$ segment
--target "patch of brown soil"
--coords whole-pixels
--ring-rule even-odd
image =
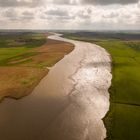
[[[43,77],[47,74],[48,70],[39,69],[35,68],[19,67],[0,67],[0,98],[4,98],[2,97],[6,96],[14,98],[19,98],[23,96],[28,95],[38,83]]]
[[[46,44],[41,47],[37,48],[36,51],[41,53],[38,54],[40,55],[35,55],[37,56],[32,57],[33,61],[37,62],[50,61],[53,59],[58,59],[58,61],[61,57],[62,58],[67,54],[73,50],[74,46],[73,44],[67,43],[65,42],[52,40],[48,39]]]

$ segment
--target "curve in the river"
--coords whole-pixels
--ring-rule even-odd
[[[108,89],[111,84],[111,67],[110,62],[111,62],[109,54],[102,48],[96,45],[89,43],[78,41],[71,40],[62,38],[57,35],[55,35],[48,38],[69,42],[75,44],[75,48],[73,52],[66,56],[53,67],[51,69],[49,73],[40,83],[34,90],[32,94],[22,99],[16,101],[11,99],[5,99],[0,105],[0,138],[3,140],[103,140],[106,136],[106,130],[103,123],[102,119],[108,111],[109,107],[109,96]]]

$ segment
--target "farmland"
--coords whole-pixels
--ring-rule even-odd
[[[46,39],[46,38],[49,34],[42,33],[28,32],[1,32],[0,35],[0,89],[0,99],[2,99],[5,97],[9,97],[17,99],[22,97],[28,95],[40,81],[48,72],[49,71],[49,67],[51,67],[61,59],[67,54],[73,50],[73,45],[71,44],[59,41],[55,41],[50,39]]]

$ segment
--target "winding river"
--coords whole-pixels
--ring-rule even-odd
[[[0,139],[3,140],[103,140],[106,136],[106,130],[104,125],[102,119],[105,115],[109,109],[109,97],[108,88],[110,87],[112,78],[111,71],[111,61],[110,56],[104,49],[97,45],[85,42],[65,39],[56,34],[48,38],[69,42],[75,44],[75,49],[68,55],[66,56],[54,66],[51,69],[48,75],[44,77],[38,86],[34,90],[32,94],[19,100],[5,99],[0,105]]]

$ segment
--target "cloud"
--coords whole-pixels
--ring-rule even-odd
[[[25,20],[30,20],[34,19],[34,13],[29,11],[24,11],[22,14],[21,18]]]
[[[34,28],[39,29],[37,28],[46,29],[55,29],[53,28],[62,29],[92,29],[90,30],[97,29],[118,29],[122,28],[126,29],[127,28],[140,29],[140,9],[139,11],[140,6],[140,2],[136,3],[139,0],[82,0],[0,0],[0,9],[1,7],[0,16],[0,24],[1,28]],[[121,4],[119,5],[111,5],[113,4]],[[131,4],[131,3],[135,3],[136,4]]]
[[[52,20],[56,22],[60,22],[58,23],[62,22],[74,19],[75,18],[72,14],[71,16],[69,12],[67,9],[63,8],[56,8],[58,7],[54,8],[54,6],[52,10],[51,8],[46,10],[46,11],[39,13],[41,14],[40,18],[43,19]]]
[[[0,0],[0,7],[37,7],[51,4],[56,5],[86,5],[84,4],[89,5],[103,5],[118,4],[123,4],[121,5],[130,4],[137,3],[140,1],[138,0]]]
[[[44,0],[0,0],[0,7],[35,7],[42,6]]]
[[[33,12],[27,11],[21,11],[17,9],[9,8],[6,10],[2,11],[2,17],[6,19],[8,22],[8,20],[11,21],[17,22],[21,22],[26,20],[27,21],[28,20],[29,21],[35,18],[35,16]]]
[[[68,4],[72,4],[71,1],[72,0],[51,0],[50,2],[54,4],[63,4],[67,5]]]
[[[104,18],[115,18],[119,16],[119,14],[114,12],[112,12],[106,15],[101,16]]]
[[[121,5],[130,4],[137,3],[140,1],[138,0],[47,0],[46,3],[58,4],[63,5],[77,5],[81,4],[86,5],[84,4],[89,5],[103,5],[118,4],[123,4]]]
[[[79,18],[80,19],[85,20],[90,19],[90,18],[92,15],[92,10],[89,8],[86,8],[79,10],[75,13],[75,17]]]
[[[57,8],[59,9],[51,9],[45,12],[48,16],[49,15],[54,16],[52,15],[57,16],[62,16],[60,17],[65,16],[69,16],[68,11],[64,10]]]
[[[122,5],[129,4],[137,3],[140,1],[138,0],[80,0],[80,3],[84,4],[88,4],[99,5],[103,5],[116,4],[124,4]]]
[[[8,18],[10,20],[17,20],[18,19],[18,15],[16,11],[13,9],[7,9],[7,10],[2,12],[3,17]]]
[[[139,9],[140,7],[140,0],[137,6]]]

